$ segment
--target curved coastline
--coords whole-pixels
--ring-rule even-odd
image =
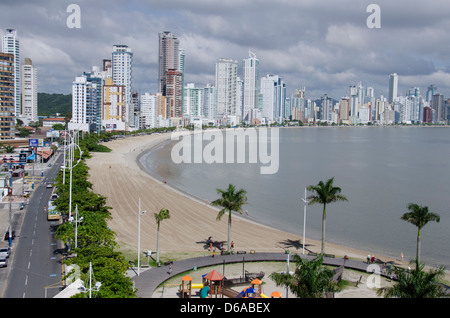
[[[165,203],[171,212],[171,219],[165,220],[161,226],[161,253],[209,252],[203,248],[203,241],[214,228],[213,238],[226,241],[226,225],[224,221],[219,225],[215,218],[217,209],[209,205],[206,205],[204,201],[159,180],[141,164],[140,159],[170,140],[170,133],[159,137],[155,136],[144,136],[130,137],[109,142],[107,146],[113,149],[112,153],[94,153],[91,159],[87,162],[91,172],[90,180],[93,184],[94,191],[103,195],[107,198],[107,204],[112,207],[112,214],[113,220],[110,225],[117,234],[118,241],[133,248],[137,248],[137,212],[135,217],[132,211],[138,211],[138,198],[143,199],[144,203],[152,202],[154,207]],[[297,235],[280,230],[236,214],[233,220],[233,227],[232,238],[235,242],[238,250],[273,251],[290,250],[295,253],[302,253],[301,242],[302,238]],[[368,252],[327,241],[326,250],[327,254],[345,255],[349,257],[364,260]],[[154,221],[147,219],[141,224],[142,246],[144,250],[155,248],[156,231]],[[404,266],[408,266],[408,260],[403,260],[385,255],[376,255],[377,258]],[[320,248],[320,241],[307,238],[306,244],[306,251],[318,252]],[[131,185],[127,192],[114,187],[121,182]],[[253,235],[251,239],[240,237],[240,233],[244,233],[250,230]],[[120,201],[124,191],[127,198],[126,203]],[[154,196],[144,190],[151,187]],[[186,227],[192,226],[192,230],[182,231]],[[112,169],[120,167],[112,173]],[[150,212],[158,212],[152,208]],[[143,207],[149,210],[148,206]]]

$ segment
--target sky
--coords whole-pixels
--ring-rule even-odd
[[[157,93],[158,47],[158,33],[169,30],[178,37],[185,52],[185,83],[194,83],[199,87],[215,82],[215,63],[221,58],[234,59],[239,62],[239,72],[242,77],[242,59],[247,58],[250,50],[260,59],[260,76],[272,74],[281,76],[287,85],[288,96],[297,88],[306,87],[306,98],[316,99],[326,94],[336,99],[348,94],[349,86],[359,84],[374,87],[376,97],[388,95],[389,73],[399,74],[399,94],[405,94],[410,87],[419,87],[424,97],[428,86],[433,83],[446,98],[450,95],[450,31],[450,0],[417,1],[413,0],[380,1],[374,0],[251,0],[136,0],[132,1],[104,0],[0,0],[0,34],[7,28],[17,29],[21,50],[21,60],[28,56],[38,69],[39,92],[69,94],[75,77],[101,64],[103,59],[111,59],[113,44],[127,44],[133,52],[133,91]],[[68,27],[68,18],[73,22],[73,11],[67,9],[72,3],[80,7],[80,27]],[[377,5],[378,10],[371,9],[370,4]]]

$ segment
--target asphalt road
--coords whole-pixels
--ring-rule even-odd
[[[56,154],[56,159],[51,160],[52,166],[47,169],[41,182],[33,191],[24,213],[20,228],[16,230],[16,235],[14,248],[9,260],[9,271],[4,287],[2,298],[50,298],[56,295],[60,291],[59,287],[62,287],[62,279],[63,269],[61,261],[62,257],[62,247],[59,242],[55,239],[55,231],[60,221],[48,221],[44,209],[51,197],[52,188],[46,188],[47,182],[53,182],[63,162],[63,156]]]

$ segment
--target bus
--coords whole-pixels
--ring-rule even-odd
[[[47,212],[47,219],[50,221],[56,220],[60,220],[60,212],[57,210],[55,205],[53,205],[53,201],[49,201],[48,203]]]

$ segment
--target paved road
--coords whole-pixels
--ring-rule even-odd
[[[48,169],[45,173],[41,183],[35,187],[25,211],[20,227],[16,232],[15,245],[9,263],[10,271],[6,281],[4,292],[2,296],[5,298],[37,298],[52,297],[59,292],[59,288],[49,288],[47,287],[61,286],[62,271],[60,247],[54,237],[54,233],[58,224],[58,221],[48,221],[44,208],[50,199],[52,188],[46,188],[46,183],[54,180],[62,163],[63,157],[61,155],[52,161],[52,167]]]

